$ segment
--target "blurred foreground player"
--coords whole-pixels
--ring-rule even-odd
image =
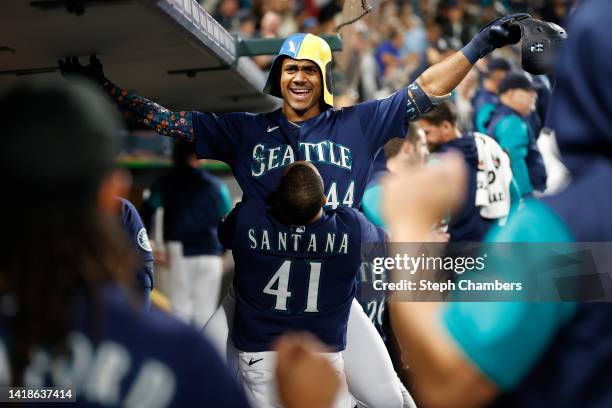
[[[113,170],[120,125],[111,108],[100,95],[81,85],[20,86],[0,98],[0,110],[11,119],[3,129],[0,156],[0,179],[5,189],[15,196],[0,203],[1,247],[5,249],[0,262],[0,385],[36,387],[49,386],[70,387],[77,400],[76,406],[177,407],[248,407],[247,400],[210,344],[189,326],[155,310],[145,313],[139,303],[131,300],[124,289],[132,285],[135,256],[116,216],[120,202],[115,198],[127,188],[125,176]],[[280,361],[277,370],[281,394],[289,408],[329,407],[338,384],[337,377],[327,362],[312,353],[320,348],[309,339],[285,338],[278,343]],[[322,379],[324,388],[308,379],[312,377]]]
[[[221,406],[244,407],[248,405],[246,399],[213,349],[196,331],[155,310],[145,313],[139,303],[129,298],[124,288],[133,286],[134,252],[116,216],[120,202],[115,197],[125,192],[127,182],[122,174],[113,170],[120,126],[111,106],[100,96],[84,86],[40,85],[16,88],[0,99],[0,110],[13,119],[3,128],[0,167],[3,187],[15,194],[14,199],[2,202],[2,247],[7,250],[0,260],[0,281],[3,299],[13,304],[13,308],[3,309],[1,341],[8,354],[11,384],[15,386],[71,386],[80,406]]]
[[[498,407],[612,407],[612,389],[609,385],[612,367],[612,306],[605,302],[581,303],[561,302],[551,303],[521,302],[471,303],[427,304],[394,303],[391,309],[394,326],[408,362],[415,373],[416,395],[426,405],[441,407],[473,407],[487,405]],[[568,39],[558,64],[556,89],[553,95],[549,117],[555,131],[564,162],[572,174],[572,181],[564,191],[539,201],[527,199],[523,208],[510,217],[505,228],[491,235],[491,240],[497,242],[612,242],[612,220],[601,215],[608,213],[612,200],[612,89],[608,76],[612,70],[612,42],[597,40],[607,37],[612,11],[607,0],[593,0],[584,3],[570,18]],[[405,175],[405,180],[397,179],[389,182],[387,209],[397,240],[419,240],[422,235],[417,219],[409,219],[411,198],[429,200],[429,209],[442,205],[431,192],[433,183],[456,181],[452,166],[449,172],[441,177]],[[406,186],[406,182],[412,187],[411,197],[393,193]],[[600,266],[603,273],[610,274],[610,263]],[[586,196],[589,205],[581,205]],[[442,193],[439,197],[454,198]]]

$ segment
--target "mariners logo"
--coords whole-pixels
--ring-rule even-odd
[[[138,233],[137,236],[137,241],[139,246],[144,250],[150,252],[152,251],[147,234],[146,230],[145,228],[141,228]]]

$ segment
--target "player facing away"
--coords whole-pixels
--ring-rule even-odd
[[[239,204],[220,225],[219,236],[224,246],[232,251],[235,263],[234,290],[236,301],[232,339],[239,352],[239,372],[254,406],[259,407],[279,407],[274,384],[274,370],[276,355],[270,346],[277,337],[288,331],[307,331],[317,336],[330,349],[326,356],[344,380],[344,367],[341,351],[345,348],[348,317],[356,290],[356,277],[361,264],[361,244],[369,242],[384,242],[385,232],[370,223],[360,211],[347,207],[323,211],[326,199],[320,174],[310,162],[297,161],[287,167],[276,191],[268,202],[254,199]],[[333,406],[351,408],[355,406],[344,381],[344,386]]]
[[[497,19],[483,27],[463,49],[424,71],[416,81],[385,99],[365,102],[348,108],[334,111],[331,78],[331,51],[325,40],[310,34],[295,34],[288,37],[273,63],[264,91],[283,99],[283,108],[272,112],[257,114],[240,112],[221,114],[193,111],[174,112],[117,86],[104,77],[101,62],[94,57],[90,58],[90,64],[84,67],[73,57],[59,62],[62,75],[84,75],[101,84],[126,117],[146,125],[163,135],[185,138],[195,143],[198,157],[221,160],[229,164],[246,198],[265,198],[276,188],[285,167],[297,160],[310,161],[319,170],[326,188],[327,206],[332,208],[359,205],[368,179],[375,154],[392,137],[406,135],[406,125],[448,98],[450,92],[467,74],[475,62],[497,48],[518,42],[521,36],[519,21],[529,18],[528,14],[514,14]],[[383,407],[402,406],[402,395],[388,388],[388,381],[396,377],[388,357],[371,353],[379,347],[371,343],[381,342],[356,300],[349,319],[347,348],[344,352],[347,376],[352,393],[369,406]],[[227,323],[224,332],[215,342],[224,348],[227,341]],[[371,375],[373,370],[381,375]]]

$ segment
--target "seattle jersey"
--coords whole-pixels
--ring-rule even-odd
[[[323,179],[329,208],[336,208],[340,206],[359,207],[376,153],[391,137],[405,137],[407,119],[409,114],[407,90],[403,89],[384,99],[371,101],[338,110],[329,109],[306,121],[295,124],[289,122],[279,109],[273,112],[260,114],[240,113],[217,114],[193,111],[193,129],[198,157],[222,160],[231,166],[234,175],[246,197],[264,199],[275,190],[286,166],[297,160],[309,161],[317,167]]]
[[[356,291],[356,279],[361,263],[361,244],[367,242],[380,242],[384,240],[384,232],[373,225],[357,210],[346,208],[326,211],[320,220],[306,226],[295,226],[290,228],[277,221],[267,204],[259,200],[249,200],[236,207],[220,227],[219,236],[222,244],[233,251],[235,266],[234,286],[236,297],[236,305],[232,335],[235,346],[240,350],[250,352],[269,351],[273,341],[284,332],[294,330],[309,331],[330,347],[338,351],[344,350],[346,342],[346,330],[350,307]]]

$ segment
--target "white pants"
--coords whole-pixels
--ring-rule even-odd
[[[193,324],[200,329],[206,323],[216,310],[219,300],[222,276],[222,257],[216,255],[184,256],[181,242],[167,242],[167,248],[169,260],[169,298],[175,315],[185,321]]]
[[[261,352],[245,352],[239,351],[238,355],[239,373],[252,406],[255,408],[281,408],[275,380],[276,352],[271,351]],[[348,390],[345,378],[343,359],[341,353],[322,353],[330,362],[341,378],[341,388],[332,406],[334,408],[352,408],[354,405],[353,400]]]
[[[394,371],[390,357],[380,336],[358,302],[353,299],[348,322],[346,349],[342,353],[345,373],[350,393],[357,399],[360,407],[381,408],[415,407],[414,403]],[[227,358],[227,363],[233,372],[238,372],[238,353],[231,340],[230,330],[232,326],[235,303],[233,292],[231,287],[228,295],[224,298],[222,304],[204,328],[204,333],[219,351],[221,355]]]

